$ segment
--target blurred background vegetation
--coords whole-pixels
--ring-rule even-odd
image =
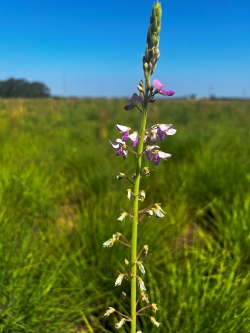
[[[126,189],[131,186],[125,180],[117,181],[114,177],[121,171],[130,176],[134,174],[135,157],[130,152],[127,160],[114,156],[115,151],[107,140],[120,137],[115,127],[115,123],[129,126],[134,130],[139,130],[140,114],[135,109],[129,112],[123,111],[126,100],[89,99],[0,99],[0,312],[0,332],[66,333],[71,332],[113,332],[118,319],[115,315],[103,318],[104,313],[111,305],[124,312],[128,311],[126,300],[121,300],[121,291],[129,293],[129,284],[124,281],[120,287],[114,287],[118,269],[123,270],[124,257],[129,258],[129,249],[117,243],[113,248],[103,248],[102,244],[117,231],[122,232],[129,240],[131,235],[131,221],[127,218],[125,222],[117,221],[121,207],[128,211],[132,204],[126,200]],[[158,332],[209,333],[250,333],[249,311],[250,307],[250,185],[250,101],[189,101],[159,100],[149,108],[148,127],[156,123],[171,123],[178,131],[174,137],[167,136],[160,149],[173,155],[168,162],[161,161],[158,167],[149,166],[155,169],[148,179],[142,178],[142,188],[146,193],[146,199],[141,208],[160,201],[166,214],[164,219],[144,219],[139,228],[139,248],[146,244],[153,253],[145,262],[146,272],[144,279],[150,301],[158,304],[157,321],[162,322]],[[144,332],[157,331],[146,317],[140,317],[138,329]],[[119,330],[129,332],[129,325]],[[149,165],[145,158],[145,167]]]

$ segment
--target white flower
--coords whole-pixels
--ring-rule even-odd
[[[149,303],[148,296],[146,293],[142,292],[141,294],[142,300],[147,302],[148,303]]]
[[[123,221],[126,216],[128,216],[128,213],[124,212],[123,212],[119,218],[116,220]]]
[[[153,325],[157,326],[158,328],[160,326],[160,322],[159,324],[154,317],[150,317],[150,319]]]
[[[136,278],[138,279],[139,287],[142,291],[146,291],[146,289],[143,281],[140,277]]]
[[[117,240],[119,240],[119,238],[120,238],[122,234],[118,232],[115,233],[117,234],[114,234],[111,236]]]
[[[125,318],[122,318],[120,322],[119,322],[114,326],[118,329],[121,328],[125,323],[126,322]]]
[[[145,251],[145,252],[147,256],[148,250],[148,245],[144,245],[143,247]]]
[[[106,311],[104,315],[104,316],[108,316],[114,312],[116,310],[114,308],[110,307],[109,306],[109,310]]]
[[[149,175],[150,177],[150,173],[148,167],[143,167],[142,172],[143,173],[148,177]]]
[[[121,132],[119,133],[124,133],[131,130],[131,128],[129,127],[117,124],[116,123],[116,128]]]
[[[131,198],[132,193],[131,189],[127,189],[127,197],[129,201]]]
[[[125,174],[120,172],[116,177],[117,180],[120,180],[126,176]]]
[[[112,247],[115,241],[116,241],[116,237],[115,239],[114,237],[110,239],[103,243],[103,247]]]
[[[125,292],[124,292],[123,291],[121,296],[124,300],[127,296]]]
[[[136,264],[137,262],[138,267],[142,274],[145,274],[145,269],[141,261],[137,261]]]
[[[148,216],[149,217],[153,216],[153,211],[150,209],[146,211],[146,213]]]
[[[155,217],[159,218],[163,218],[164,217],[164,213],[162,212],[163,211],[155,208],[152,208],[151,210],[153,213]]]
[[[124,274],[119,274],[116,280],[115,285],[115,286],[120,285],[121,285],[122,281],[124,277]]]
[[[145,198],[145,191],[143,190],[141,190],[139,194],[139,200],[143,202]]]
[[[160,205],[162,204],[157,203],[153,204],[155,205],[156,209],[161,211],[161,212],[165,214],[165,213],[161,207]]]
[[[154,312],[156,312],[158,310],[157,305],[158,304],[152,303],[151,305],[152,307]]]

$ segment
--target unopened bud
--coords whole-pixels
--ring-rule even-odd
[[[125,265],[129,266],[127,265],[129,265],[129,262],[126,258],[125,261]]]
[[[144,245],[143,247],[145,252],[146,252],[146,256],[148,252],[148,245]]]
[[[124,173],[119,172],[119,173],[116,177],[117,180],[120,180],[126,176]]]
[[[137,88],[140,92],[144,92],[143,86],[142,88],[139,84],[137,87]]]

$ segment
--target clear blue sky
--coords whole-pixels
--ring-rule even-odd
[[[98,96],[129,96],[135,91],[139,79],[143,78],[141,58],[144,51],[149,18],[153,1],[149,0],[98,0],[94,1],[80,0],[10,0],[1,2],[0,37],[0,81],[10,77],[24,78],[30,81],[42,81],[50,87],[53,95]],[[229,96],[250,97],[250,0],[161,0],[163,11],[160,45],[161,56],[153,77],[161,80],[164,84],[164,88],[174,90],[178,96],[194,93],[201,96],[213,93],[217,96]]]

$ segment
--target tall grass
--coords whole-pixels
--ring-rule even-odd
[[[124,249],[116,245],[111,257],[107,249],[103,250],[102,243],[111,237],[110,229],[130,234],[129,221],[118,223],[119,207],[129,205],[114,177],[119,171],[128,170],[133,174],[129,161],[113,156],[114,152],[107,140],[118,138],[113,122],[114,117],[119,124],[135,127],[136,117],[123,110],[124,100],[66,99],[20,100],[0,100],[0,312],[0,332],[34,332],[39,333],[58,332],[112,332],[114,323],[102,317],[107,307],[112,305],[125,311],[126,304],[121,298],[121,290],[129,294],[129,284],[114,288],[114,276]],[[149,259],[152,271],[147,274],[145,282],[160,307],[159,319],[161,332],[182,333],[250,333],[250,285],[249,267],[250,251],[250,192],[249,187],[250,173],[249,142],[250,102],[190,101],[173,101],[159,101],[153,106],[148,119],[149,126],[153,125],[156,119],[161,119],[162,123],[173,123],[178,130],[173,140],[170,136],[161,149],[174,155],[167,163],[161,162],[158,172],[150,175],[155,186],[149,186],[142,178],[142,187],[148,194],[145,206],[155,198],[157,189],[162,188],[157,195],[167,215],[161,220],[146,219],[139,225],[143,244],[153,244],[154,259]],[[141,319],[144,332],[153,331],[151,324]],[[135,159],[130,153],[128,160]],[[128,185],[122,182],[125,191]],[[126,325],[122,331],[129,331]]]

